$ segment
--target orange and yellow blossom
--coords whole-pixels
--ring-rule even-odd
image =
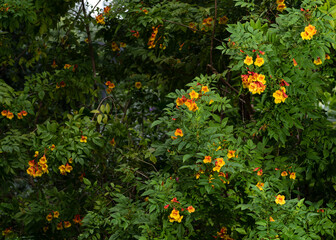
[[[247,55],[244,61],[245,64],[249,65],[253,64],[253,58],[248,56],[249,55]]]
[[[46,217],[47,221],[50,221],[48,222],[52,221],[53,217],[53,216],[50,212]]]
[[[288,175],[289,174],[285,171],[284,170],[281,174],[282,177],[284,177]]]
[[[216,158],[215,161],[216,159],[215,165],[221,167],[225,165],[225,160],[224,162],[223,158]]]
[[[136,88],[139,89],[143,86],[142,85],[141,82],[136,82],[135,85]]]
[[[60,165],[62,166],[59,166],[60,173],[63,175],[66,175],[65,165]]]
[[[273,93],[273,95],[274,99],[275,97],[274,101],[277,105],[278,104],[285,101],[288,97],[288,95],[286,93],[286,89],[283,87],[281,87],[281,89],[276,91],[276,92]]]
[[[64,69],[68,69],[72,66],[69,64],[65,64],[64,67]]]
[[[285,203],[285,196],[283,195],[277,195],[276,198],[275,202],[277,203],[275,204],[284,205]]]
[[[277,10],[281,12],[286,8],[286,5],[283,3],[280,3],[279,5],[278,3]]]
[[[209,90],[207,86],[202,86],[201,90],[204,94],[205,93],[209,92]]]
[[[221,24],[226,24],[227,23],[229,19],[225,16],[224,16],[220,18],[219,19],[218,23]]]
[[[68,221],[64,221],[64,228],[67,228],[71,227],[71,223]]]
[[[257,186],[260,191],[262,191],[264,186],[264,183],[258,182],[256,186]]]
[[[65,166],[65,171],[69,173],[73,170],[73,167],[67,163]]]
[[[301,36],[303,40],[311,40],[313,36],[317,33],[317,31],[315,27],[315,26],[309,24],[306,28],[305,26],[305,31],[303,32],[301,32]]]
[[[290,173],[290,179],[291,179],[295,180],[296,178],[296,174],[297,173],[294,172]]]
[[[188,108],[189,110],[194,112],[198,110],[199,109],[196,103],[192,100],[188,99],[185,103],[185,104]]]
[[[322,64],[322,60],[318,57],[315,61],[314,59],[314,64],[317,65],[321,65]]]
[[[235,157],[235,152],[237,151],[233,150],[228,150],[228,151],[227,155],[228,159]]]
[[[86,143],[87,141],[87,136],[83,136],[82,134],[80,141],[81,142],[82,142]]]
[[[295,59],[293,57],[293,63],[294,67],[298,65]]]
[[[258,54],[257,57],[254,63],[254,65],[259,66],[257,67],[261,67],[264,63],[264,59],[260,57],[259,56]]]
[[[62,230],[63,229],[63,225],[62,222],[59,222],[56,227],[58,231],[59,230]]]
[[[197,99],[199,96],[199,94],[193,90],[191,90],[193,91],[189,93],[191,99]]]
[[[205,156],[205,158],[203,160],[204,163],[211,163],[211,158],[212,160],[211,156]]]
[[[54,218],[58,218],[59,216],[59,212],[58,211],[54,211],[53,214],[54,214]]]
[[[17,118],[19,119],[23,119],[22,113],[17,113]]]
[[[175,132],[175,136],[177,137],[178,136],[183,137],[183,133],[182,129],[177,128]]]
[[[104,26],[105,22],[104,19],[105,21],[105,19],[103,15],[104,14],[99,14],[96,18],[96,22],[99,24],[103,24]]]
[[[187,207],[188,212],[191,213],[195,212],[195,208],[192,206],[188,206],[190,207]]]
[[[112,47],[112,51],[120,51],[120,49],[117,44],[116,42],[112,42],[111,47]]]
[[[269,219],[271,221],[269,222],[274,222],[275,221],[272,217],[271,215]]]
[[[6,117],[11,120],[14,116],[14,114],[12,112],[8,111]]]
[[[5,117],[6,116],[7,116],[8,111],[7,110],[3,110],[1,113],[1,115]]]
[[[176,221],[180,223],[183,218],[183,216],[180,216],[179,211],[174,209],[173,209],[171,213],[168,218],[170,222],[172,222]]]

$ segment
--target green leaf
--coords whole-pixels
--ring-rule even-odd
[[[91,186],[91,184],[90,180],[86,179],[88,178],[83,178],[83,181],[85,185],[90,186]]]

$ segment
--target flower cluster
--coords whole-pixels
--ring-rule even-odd
[[[113,88],[115,88],[115,84],[109,81],[108,81],[104,84],[109,87],[106,89],[106,91],[109,95],[111,93]]]
[[[305,26],[305,31],[303,32],[301,32],[301,36],[303,40],[311,40],[313,36],[317,33],[317,31],[315,27],[315,26],[309,24],[306,28]]]
[[[14,114],[8,110],[3,110],[1,113],[2,116],[5,117],[6,117],[11,120],[12,119],[14,118]],[[19,119],[23,119],[23,116],[27,116],[27,112],[23,110],[21,112],[17,113],[17,118]]]
[[[139,38],[139,32],[138,31],[130,30],[132,34],[132,36],[137,37],[135,38]]]
[[[86,143],[87,141],[87,136],[82,135],[80,141],[81,142]]]
[[[66,174],[71,172],[73,169],[74,168],[70,165],[68,164],[70,163],[66,163],[66,165],[63,165],[59,166],[60,173],[63,175],[67,175]]]
[[[61,83],[56,83],[56,89],[63,88],[67,85],[66,84],[64,81],[59,82]]]
[[[265,75],[252,72],[249,71],[248,74],[245,75],[241,75],[243,87],[246,88],[250,89],[249,90],[252,94],[256,94],[256,93],[260,94],[265,91],[266,87],[265,83],[266,85]]]
[[[206,27],[211,27],[213,19],[212,17],[208,17],[208,18],[203,19],[202,25]]]
[[[189,94],[190,99],[188,99],[184,96],[180,97],[182,98],[177,98],[176,101],[177,107],[184,105],[191,111],[195,112],[196,111],[199,109],[195,101],[197,101],[200,95],[200,94],[192,90]],[[201,94],[203,94],[209,92],[209,88],[206,86],[202,86],[201,89]]]
[[[277,9],[278,11],[282,12],[286,7],[285,2],[284,4],[284,0],[277,0],[276,3],[278,4]]]
[[[46,217],[46,220],[49,222],[51,222],[53,218],[58,218],[59,216],[59,212],[57,211],[53,211],[53,213],[49,213]]]
[[[160,26],[156,27],[152,27],[153,32],[152,33],[149,39],[147,44],[149,49],[154,48],[155,48],[156,44],[155,46],[155,40],[158,33],[158,29]]]
[[[78,214],[74,216],[73,221],[76,225],[77,224],[82,225],[82,222],[81,222],[83,218],[84,217],[82,217]]]
[[[224,17],[219,18],[218,23],[221,24],[225,24],[229,21],[228,20],[227,16],[222,16]]]
[[[96,22],[99,24],[103,24],[104,26],[105,22],[105,19],[103,15],[104,14],[99,14],[96,18]]]
[[[294,172],[290,172],[289,170],[287,174],[287,171],[283,171],[282,173],[281,171],[281,176],[284,177],[288,176],[289,173],[290,179],[295,180],[296,178],[296,173]]]
[[[189,25],[189,27],[195,34],[197,29],[196,27],[196,24],[194,22],[190,22]]]
[[[59,222],[56,227],[58,231],[59,230],[62,230],[63,229],[63,225],[64,223],[64,228],[68,228],[71,227],[71,223],[69,221],[65,221],[63,222]]]
[[[253,61],[253,57],[251,57],[247,55],[244,61],[245,64],[248,65],[248,66],[253,64],[254,63],[255,66],[261,67],[264,63],[264,59],[257,54],[257,57],[254,62]]]
[[[220,231],[221,232],[217,232],[217,236],[212,236],[215,238],[223,239],[228,240],[233,240],[227,232],[227,228],[226,227],[222,227]]]
[[[2,231],[2,235],[5,236],[6,236],[12,233],[12,232],[11,228],[6,228],[6,229]]]
[[[29,161],[29,166],[31,166],[27,169],[27,173],[31,176],[36,177],[40,177],[45,173],[49,173],[47,162],[47,160],[45,154],[40,158],[38,164],[37,162],[37,158],[40,152],[36,151],[34,157],[36,158],[33,160]]]
[[[170,222],[174,222],[175,221],[179,223],[182,221],[183,217],[183,214],[181,217],[179,210],[176,210],[176,208],[180,208],[180,209],[182,213],[185,209],[186,210],[190,213],[191,213],[195,212],[195,208],[192,206],[191,205],[186,208],[187,209],[181,208],[181,205],[179,201],[178,202],[175,196],[171,201],[171,204],[168,204],[164,206],[165,209],[169,208],[171,206],[173,209],[168,218]]]
[[[119,48],[117,43],[116,42],[112,42],[111,47],[112,47],[112,51],[120,51],[120,48]]]

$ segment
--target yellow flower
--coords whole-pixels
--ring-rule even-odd
[[[314,64],[317,65],[321,65],[322,64],[322,60],[318,57],[315,61],[314,59]]]
[[[290,179],[291,179],[295,180],[296,178],[296,174],[297,173],[294,172],[290,173]]]
[[[82,135],[80,141],[81,142],[82,142],[86,143],[87,141],[87,137]]]
[[[225,16],[224,16],[220,18],[219,19],[218,23],[221,24],[226,24],[228,22],[228,18]]]
[[[112,46],[112,51],[119,51],[120,49],[117,44],[116,42],[112,42],[111,48]]]
[[[316,34],[317,31],[316,30],[315,26],[309,24],[306,28],[305,26],[305,32],[307,32],[311,37]]]
[[[126,43],[122,42],[120,42],[120,47],[124,48],[128,45]]]
[[[235,157],[235,152],[237,151],[232,150],[228,150],[228,151],[227,155],[228,159]]]
[[[331,59],[330,58],[330,57],[327,53],[325,56],[326,61],[327,60]]]
[[[289,174],[285,171],[284,170],[281,174],[281,176],[285,177],[286,176]]]
[[[202,91],[204,93],[210,92],[209,91],[209,90],[207,86],[202,86],[201,92]]]
[[[264,59],[259,57],[258,55],[254,63],[254,65],[255,65],[259,67],[261,67],[264,63]]]
[[[136,88],[139,89],[143,86],[142,85],[141,82],[136,82],[135,85]]]
[[[275,97],[274,102],[277,104],[285,101],[288,97],[288,95],[286,93],[286,89],[283,87],[281,87],[281,90],[277,90],[277,91],[273,93],[273,94],[274,99]]]
[[[187,206],[187,210],[190,212],[188,213],[192,213],[195,212],[195,208],[193,206],[189,206],[188,208]]]
[[[262,191],[264,186],[264,183],[258,182],[256,186],[258,187],[260,191]]]
[[[11,112],[9,111],[8,110],[7,115],[6,117],[11,120],[14,116],[15,115]]]
[[[50,222],[53,218],[52,214],[50,213],[49,213],[46,218],[48,222],[49,221]]]
[[[303,40],[311,40],[312,37],[308,32],[304,31],[305,32],[301,32],[301,36]]]
[[[249,55],[247,55],[244,61],[245,64],[249,65],[253,64],[253,58],[248,56]]]
[[[213,169],[213,171],[215,171],[219,172],[221,168],[221,166],[217,166],[217,164]]]
[[[214,159],[216,160],[215,165],[221,167],[225,165],[225,163],[223,159],[224,158],[216,158],[218,159]]]
[[[68,161],[70,164],[73,163],[73,159],[71,158],[70,157]]]
[[[205,163],[211,163],[211,156],[205,156],[204,160],[202,161]]]
[[[73,167],[67,163],[65,166],[65,171],[69,173],[73,170]]]
[[[276,201],[275,199],[276,204],[284,205],[285,203],[285,196],[283,195],[277,195],[276,197]]]
[[[209,101],[209,105],[211,105],[214,101],[212,99]]]
[[[269,222],[274,222],[275,221],[272,217],[271,215],[269,220],[271,221]]]
[[[68,221],[64,221],[64,227],[67,228],[71,227],[71,223]]]
[[[175,135],[176,137],[179,136],[183,137],[183,131],[181,129],[177,128],[175,132]]]
[[[284,0],[277,0],[276,3],[279,4],[283,4],[284,2]]]
[[[63,229],[63,225],[62,222],[59,222],[57,225],[57,230],[62,230]]]
[[[197,99],[199,96],[199,94],[193,90],[191,90],[193,91],[189,93],[191,99]]]
[[[54,213],[54,218],[58,218],[59,216],[59,212],[57,211],[52,212]]]
[[[70,64],[65,64],[64,67],[64,69],[68,69],[72,67],[71,66]]]
[[[286,5],[283,3],[279,3],[281,4],[278,4],[277,10],[281,12],[286,8]]]
[[[43,227],[43,231],[46,232],[47,232],[48,228],[48,226],[44,226],[46,227]]]
[[[169,218],[169,221],[172,222],[176,221],[180,223],[183,217],[184,216],[180,216],[179,211],[174,209],[173,209],[171,213],[168,218]]]
[[[50,149],[52,152],[55,148],[55,145],[53,143],[50,147]]]

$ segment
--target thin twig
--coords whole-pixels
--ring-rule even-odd
[[[215,31],[217,19],[217,0],[215,0],[215,16],[214,23],[212,31],[211,43],[210,52],[210,64],[212,67],[213,63],[213,59],[212,55],[213,51],[214,39]]]
[[[105,100],[109,98],[112,98],[112,96],[107,96],[103,98],[99,104],[97,108],[98,112],[100,108],[100,107]],[[96,116],[97,113],[95,113],[91,121],[93,121],[95,116]]]

